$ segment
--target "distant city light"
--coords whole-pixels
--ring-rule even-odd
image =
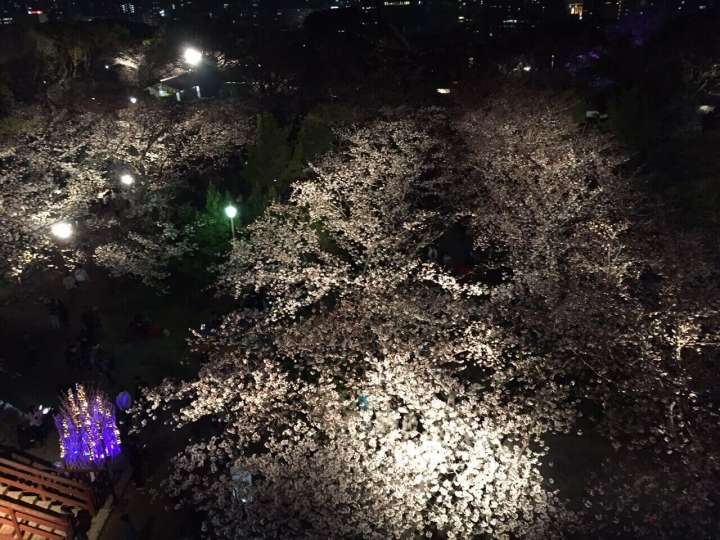
[[[202,52],[192,47],[187,47],[183,54],[184,60],[187,64],[191,66],[195,66],[199,65],[202,60]]]
[[[451,93],[451,90],[448,88],[437,88],[436,92],[439,94],[446,95]]]
[[[110,68],[111,67],[107,64],[104,65],[106,66],[104,66],[106,70],[109,70]]]
[[[51,225],[51,233],[59,239],[63,240],[67,240],[72,236],[73,232],[73,227],[70,223],[66,222],[59,222]]]
[[[129,99],[130,103],[132,104],[136,104],[138,100],[137,99],[136,97],[132,96]]]
[[[120,177],[120,181],[123,185],[127,186],[131,186],[134,182],[135,181],[134,177],[130,174],[125,173],[127,174],[122,174]]]

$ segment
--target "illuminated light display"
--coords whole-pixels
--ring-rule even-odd
[[[102,468],[109,460],[115,459],[121,452],[121,443],[113,406],[104,393],[96,389],[86,390],[83,385],[78,384],[63,397],[59,414],[55,416],[55,423],[59,434],[61,458],[68,468],[86,470]]]

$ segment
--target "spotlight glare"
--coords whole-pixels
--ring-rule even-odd
[[[189,47],[184,50],[183,56],[186,63],[191,66],[195,66],[199,65],[202,60],[202,52],[192,47]]]
[[[67,240],[72,236],[73,232],[73,227],[70,223],[66,222],[59,222],[51,225],[51,231],[53,235],[59,239],[63,240]]]

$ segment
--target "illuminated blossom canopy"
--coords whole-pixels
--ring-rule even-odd
[[[179,226],[177,196],[191,188],[192,178],[225,166],[227,159],[239,150],[247,140],[252,128],[251,117],[241,104],[227,101],[200,103],[176,110],[149,104],[119,111],[115,114],[86,113],[78,114],[65,113],[44,123],[29,123],[26,133],[0,139],[0,274],[20,280],[33,267],[43,266],[67,271],[92,260],[115,276],[131,275],[151,286],[160,287],[168,275],[168,263],[193,251],[190,227]],[[73,236],[60,239],[52,232],[52,225],[60,221],[73,227]],[[124,181],[132,173],[133,182]]]
[[[711,453],[702,453],[719,436],[713,410],[699,403],[696,370],[718,345],[719,312],[698,297],[719,297],[710,284],[701,243],[685,237],[681,248],[697,263],[690,269],[681,267],[672,234],[646,218],[649,207],[619,170],[625,156],[599,133],[581,132],[564,115],[565,104],[537,108],[537,101],[511,96],[454,117],[437,110],[394,113],[364,125],[338,131],[338,147],[313,167],[313,177],[296,183],[289,204],[275,204],[236,241],[217,285],[239,303],[210,334],[196,336],[192,346],[208,358],[193,381],[165,381],[135,405],[142,424],[160,419],[179,429],[198,422],[197,436],[174,458],[165,493],[205,513],[208,534],[225,539],[264,538],[561,538],[573,531],[584,537],[658,538],[658,526],[672,534],[712,526],[708,503],[718,466]],[[574,480],[553,462],[560,440],[580,449],[588,431],[607,458],[596,463],[600,478],[582,477],[583,504],[569,505],[561,490]],[[662,275],[662,286],[652,288],[649,273]],[[644,470],[627,466],[644,458]]]
[[[59,434],[61,457],[65,465],[70,469],[95,470],[102,468],[107,461],[117,458],[121,452],[121,444],[119,431],[116,422],[114,407],[106,395],[101,391],[95,388],[86,389],[83,385],[77,384],[74,389],[69,389],[63,398],[60,407],[60,412],[54,419]]]

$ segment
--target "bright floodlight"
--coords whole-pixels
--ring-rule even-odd
[[[237,215],[238,211],[236,207],[232,205],[229,205],[225,207],[225,212],[226,216],[230,219],[234,219]]]
[[[129,99],[130,103],[132,104],[136,104],[138,100],[137,99],[136,97],[132,96]]]
[[[125,173],[127,174],[122,174],[120,177],[120,181],[123,185],[127,186],[131,186],[134,182],[134,177],[130,174]]]
[[[436,90],[438,94],[444,94],[442,95],[450,94],[451,92],[451,90],[447,88],[437,88],[437,90]]]
[[[187,47],[183,54],[185,62],[189,65],[193,66],[197,66],[202,60],[202,52],[192,47]]]
[[[70,223],[64,222],[59,222],[51,225],[51,231],[54,236],[62,240],[68,239],[72,236],[73,232],[73,227]]]

